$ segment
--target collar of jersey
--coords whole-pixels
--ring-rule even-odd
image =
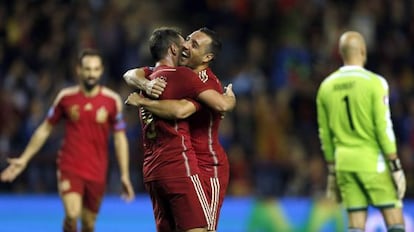
[[[342,71],[351,70],[360,69],[364,69],[363,67],[355,65],[345,65],[341,67],[340,70]]]

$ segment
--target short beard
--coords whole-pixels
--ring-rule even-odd
[[[86,91],[89,92],[96,86],[97,86],[97,83],[96,82],[92,84],[88,83],[88,81],[83,81],[83,85]]]

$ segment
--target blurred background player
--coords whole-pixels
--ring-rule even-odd
[[[131,94],[127,100],[128,104],[142,106],[158,116],[163,117],[171,117],[179,119],[188,118],[190,125],[191,142],[196,153],[203,181],[205,182],[206,197],[208,198],[212,220],[208,227],[209,231],[216,231],[221,208],[227,188],[229,179],[229,165],[226,154],[219,141],[218,133],[220,124],[222,117],[222,113],[203,105],[197,112],[195,106],[188,100],[161,100],[159,101],[141,97],[137,94]],[[206,28],[201,28],[187,36],[179,62],[179,65],[184,65],[192,69],[210,90],[211,89],[223,94],[222,86],[219,80],[209,67],[209,65],[216,57],[222,46],[215,31]],[[125,80],[132,86],[142,88],[148,93],[153,93],[155,98],[159,95],[163,85],[159,82],[154,82],[154,85],[145,84],[138,86],[134,83],[146,82],[143,76],[137,76],[151,70],[137,69],[127,70],[124,76]],[[145,86],[150,87],[146,90]]]
[[[404,231],[404,221],[402,211],[402,201],[406,188],[406,179],[397,155],[396,142],[392,125],[388,99],[389,89],[387,81],[379,75],[364,69],[366,58],[366,47],[364,39],[360,33],[352,31],[348,31],[341,36],[339,42],[339,50],[343,60],[344,66],[327,77],[320,86],[317,97],[317,112],[320,138],[325,158],[328,163],[329,170],[327,196],[337,201],[341,199],[348,213],[348,230],[358,232],[365,230],[368,206],[372,205],[380,209],[387,225],[388,231]]]
[[[53,128],[61,119],[65,119],[65,136],[57,160],[58,189],[62,199],[65,210],[65,216],[63,224],[63,231],[77,231],[77,221],[81,218],[82,231],[94,231],[96,219],[105,191],[108,163],[108,151],[109,147],[108,140],[110,132],[113,131],[115,149],[121,175],[121,180],[123,188],[123,198],[128,201],[134,200],[134,191],[130,182],[129,169],[129,158],[128,143],[124,132],[125,126],[122,115],[122,102],[120,96],[111,90],[98,84],[104,71],[102,56],[96,50],[83,50],[79,57],[77,68],[80,83],[76,86],[65,88],[60,91],[48,113],[46,120],[37,128],[25,150],[19,158],[9,158],[9,165],[1,174],[1,181],[12,181],[24,170],[28,163],[44,144],[51,133]]]

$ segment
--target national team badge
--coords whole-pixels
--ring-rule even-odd
[[[101,123],[105,123],[107,120],[108,116],[108,112],[104,106],[100,107],[96,112],[96,122]]]

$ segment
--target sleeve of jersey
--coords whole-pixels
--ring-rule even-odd
[[[321,95],[323,94],[319,90],[316,101],[317,105],[317,117],[319,136],[321,144],[321,148],[323,152],[326,161],[329,162],[334,162],[334,146],[331,134],[329,127],[329,124],[326,110],[321,99]]]
[[[123,114],[122,111],[122,102],[119,98],[115,99],[116,105],[116,111],[117,111],[114,119],[113,130],[116,131],[121,131],[126,129],[126,123],[124,120]]]
[[[181,69],[181,74],[183,82],[183,89],[188,97],[191,98],[196,99],[200,93],[211,88],[200,79],[197,74],[196,74],[192,71],[189,69],[187,70]]]
[[[151,67],[147,66],[142,68],[144,72],[146,78],[148,79],[148,78],[153,72],[154,67]]]
[[[380,80],[376,86],[373,96],[373,114],[377,138],[382,150],[385,155],[392,154],[396,153],[396,141],[392,123],[390,110],[389,103],[389,89],[388,84],[385,79],[380,77]]]
[[[47,114],[46,119],[50,124],[55,125],[57,124],[63,115],[63,108],[60,100],[56,100],[53,104],[49,109]]]

